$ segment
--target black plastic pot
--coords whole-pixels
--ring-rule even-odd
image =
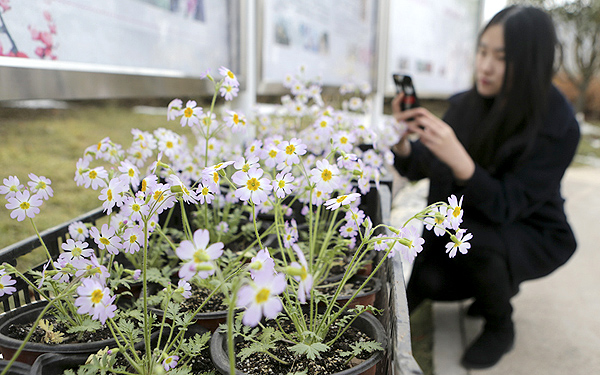
[[[15,361],[11,366],[7,372],[7,375],[29,375],[31,372],[31,366],[27,364]],[[2,359],[4,360],[0,360],[0,372],[4,371],[10,361],[11,360]]]
[[[45,353],[36,358],[28,374],[33,375],[50,375],[61,374],[70,369],[75,370],[81,365],[85,363],[89,356],[87,355],[66,355],[58,353]]]
[[[210,351],[212,360],[215,366],[220,373],[225,375],[229,375],[229,359],[227,351],[227,334],[219,330],[213,333],[210,344]],[[362,314],[353,322],[352,327],[359,329],[373,340],[380,343],[385,352],[387,346],[387,335],[383,326],[379,320],[370,314]],[[333,375],[370,375],[375,374],[377,364],[384,358],[384,351],[379,351],[374,353],[366,360],[354,367],[336,373]],[[236,370],[235,375],[247,375],[243,372]]]
[[[11,359],[23,342],[22,340],[12,338],[6,335],[9,326],[16,324],[27,323],[35,321],[47,303],[47,301],[40,301],[13,309],[0,316],[0,352],[5,359]],[[28,342],[23,350],[18,357],[17,361],[32,365],[36,358],[44,353],[59,353],[67,355],[92,354],[105,347],[116,347],[116,342],[113,338],[90,343],[77,343],[52,345]]]

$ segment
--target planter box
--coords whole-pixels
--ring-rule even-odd
[[[405,286],[401,259],[397,257],[385,263],[379,274],[382,281],[382,288],[378,294],[375,302],[375,306],[385,311],[379,318],[385,327],[389,340],[388,349],[383,360],[377,368],[377,374],[423,374],[412,355],[408,309],[406,299]],[[362,197],[361,207],[373,221],[374,225],[381,223],[390,224],[392,196],[391,189],[391,181],[382,181],[378,190],[373,186],[369,193]],[[60,253],[60,244],[67,238],[69,225],[74,222],[81,221],[88,223],[94,223],[99,219],[105,217],[101,207],[72,220],[42,232],[41,236],[48,247],[51,254],[55,259]],[[18,292],[0,297],[0,311],[9,311],[14,308],[41,299],[28,286],[24,281],[17,279],[16,287]],[[16,265],[18,257],[22,256],[40,247],[40,240],[35,236],[31,237],[0,250],[0,263],[6,262]],[[43,265],[38,265],[40,270]]]

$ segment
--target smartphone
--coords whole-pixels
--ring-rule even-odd
[[[415,108],[420,106],[419,101],[413,83],[412,78],[408,75],[393,74],[393,77],[396,87],[398,93],[404,93],[404,97],[400,104],[400,109],[403,111],[408,109]]]

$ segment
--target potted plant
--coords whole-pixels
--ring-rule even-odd
[[[271,125],[271,135],[241,144],[234,135],[244,130],[251,121],[236,111],[215,112],[216,99],[221,95],[228,101],[236,95],[238,84],[234,74],[222,66],[220,81],[205,75],[216,87],[210,109],[200,108],[195,101],[173,100],[168,107],[168,118],[192,129],[194,141],[162,127],[151,133],[132,130],[133,144],[126,149],[106,138],[86,150],[76,166],[76,184],[101,191],[99,197],[108,221],[102,225],[76,227],[63,245],[64,252],[56,260],[48,253],[49,263],[33,282],[6,263],[2,281],[4,293],[10,293],[11,274],[24,278],[48,303],[33,325],[37,325],[51,307],[60,306],[57,320],[75,316],[86,323],[69,324],[77,330],[95,330],[98,325],[107,327],[116,343],[110,351],[101,350],[85,368],[104,372],[112,369],[143,374],[155,373],[158,367],[168,371],[176,367],[181,372],[191,371],[187,362],[207,345],[208,335],[185,336],[203,307],[218,293],[228,308],[224,331],[230,372],[236,371],[235,340],[252,343],[238,353],[245,359],[257,352],[273,358],[272,345],[284,344],[295,358],[312,360],[324,355],[352,327],[373,320],[367,312],[378,312],[371,306],[348,308],[367,283],[376,276],[385,259],[398,253],[412,260],[420,250],[422,241],[413,228],[393,228],[370,220],[359,206],[361,198],[380,177],[388,151],[375,137],[350,110],[337,111],[321,102],[320,87],[297,78],[290,83],[294,97],[285,98],[277,113],[267,117],[259,115],[252,122]],[[51,182],[36,175],[25,189],[15,176],[10,176],[0,191],[8,200],[7,206],[17,220],[33,219]],[[458,229],[460,206],[453,197],[451,204],[440,202],[416,214],[412,219],[430,221],[442,233],[457,230],[449,244],[465,252],[469,235]],[[365,259],[376,250],[382,253],[372,272],[342,305],[338,299],[351,277],[360,269]],[[350,257],[345,271],[331,294],[320,293],[316,286],[328,277],[330,261],[349,250]],[[363,343],[345,349],[343,362],[349,367],[362,352],[381,352],[385,343],[372,336]],[[194,309],[182,313],[178,305],[191,295],[192,283],[209,289],[208,297]],[[239,232],[229,232],[243,217],[251,241],[236,252],[228,248],[227,238],[239,239]],[[136,280],[141,284],[138,301],[127,300],[127,287]],[[364,143],[366,138],[375,146],[363,153],[356,145]],[[260,223],[259,214],[269,214],[268,224]],[[178,232],[167,228],[170,221],[177,222]],[[33,333],[33,328],[15,355],[14,360]],[[151,306],[157,306],[163,314],[154,314]],[[117,364],[118,355],[127,362],[123,365]],[[156,293],[150,293],[151,284],[158,286]],[[299,226],[293,216],[305,222]]]

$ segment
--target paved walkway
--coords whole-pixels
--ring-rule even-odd
[[[563,194],[566,199],[566,210],[578,240],[578,249],[573,257],[562,267],[547,277],[523,283],[520,292],[513,300],[516,335],[515,347],[492,369],[466,371],[459,364],[464,348],[476,337],[482,325],[482,320],[464,317],[467,303],[434,303],[434,366],[436,375],[518,375],[557,374],[579,375],[600,374],[600,230],[598,226],[600,210],[600,168],[576,167],[568,170],[563,181]],[[400,192],[416,200],[423,194],[423,186],[417,185]],[[392,218],[400,221],[401,210],[392,210]]]

